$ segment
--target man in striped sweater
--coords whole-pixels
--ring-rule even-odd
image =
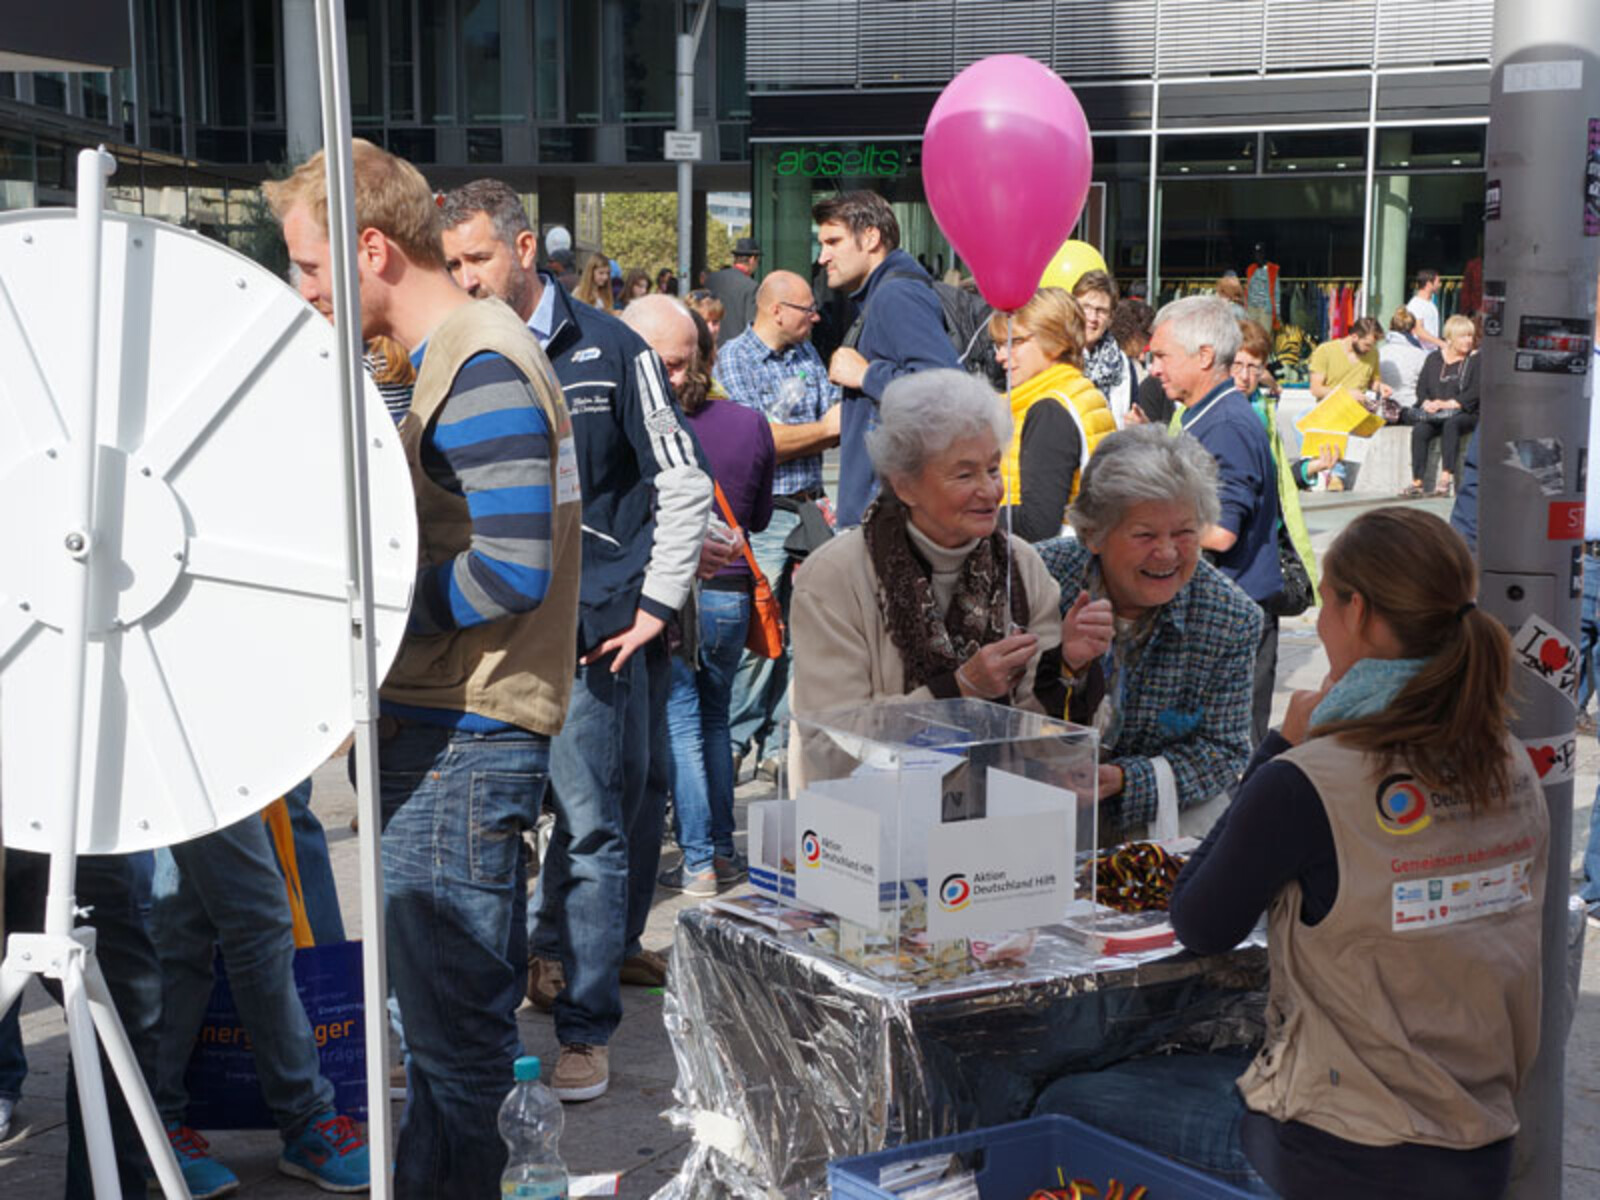
[[[570,418],[548,361],[520,318],[499,302],[478,303],[456,288],[445,269],[432,193],[416,168],[362,140],[354,145],[357,274],[363,337],[386,334],[407,348],[419,369],[411,405],[400,426],[417,500],[419,564],[409,628],[381,692],[380,748],[387,949],[407,1039],[409,1097],[396,1155],[396,1192],[399,1197],[496,1195],[506,1153],[495,1123],[520,1047],[514,1016],[524,977],[525,898],[520,860],[523,833],[535,823],[550,772],[551,742],[564,723],[572,681],[582,550],[580,496]],[[320,153],[268,191],[305,298],[326,315],[332,302],[323,161]]]
[[[553,1012],[561,1050],[551,1087],[566,1102],[602,1096],[609,1081],[608,1041],[622,1018],[620,982],[659,986],[665,979],[665,959],[638,944],[655,888],[665,799],[659,783],[664,738],[669,666],[661,631],[687,599],[699,563],[713,494],[697,444],[681,420],[663,363],[639,335],[614,317],[571,299],[552,277],[536,270],[537,242],[517,195],[503,183],[485,178],[449,192],[442,203],[443,246],[450,273],[467,294],[505,299],[545,347],[573,417],[577,471],[584,497],[583,573],[577,644],[579,663],[565,728],[554,744],[551,767],[557,823],[540,879],[538,911],[530,932],[529,999]]]

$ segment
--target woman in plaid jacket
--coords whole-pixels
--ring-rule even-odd
[[[1063,615],[1062,670],[1071,687],[1068,718],[1098,728],[1101,734],[1100,800],[1103,837],[1117,842],[1144,835],[1170,837],[1180,833],[1180,811],[1198,809],[1219,797],[1238,777],[1250,756],[1252,674],[1261,618],[1260,608],[1239,587],[1200,558],[1200,534],[1217,519],[1216,470],[1211,454],[1191,438],[1170,438],[1157,427],[1137,427],[1112,434],[1101,442],[1085,470],[1082,491],[1067,514],[1078,537],[1053,539],[1035,546],[1060,587]],[[1203,834],[1191,815],[1181,832]]]

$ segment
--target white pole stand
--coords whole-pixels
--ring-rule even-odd
[[[98,1050],[103,1046],[167,1200],[186,1200],[189,1193],[138,1063],[118,1015],[95,954],[96,936],[94,929],[80,926],[67,934],[19,933],[9,936],[4,961],[0,965],[0,1012],[9,1010],[32,975],[60,980],[85,1141],[95,1195],[102,1200],[114,1200],[122,1195]]]

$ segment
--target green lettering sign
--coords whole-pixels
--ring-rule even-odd
[[[820,144],[785,148],[777,155],[773,172],[778,176],[832,177],[841,176],[892,178],[902,174],[908,157],[902,148],[882,148],[874,143],[842,145]]]

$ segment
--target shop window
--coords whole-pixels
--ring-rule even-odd
[[[1347,171],[1364,172],[1366,163],[1367,132],[1363,130],[1265,133],[1266,155],[1266,171],[1271,172],[1332,172]]]
[[[1159,168],[1162,175],[1205,175],[1235,173],[1253,174],[1256,170],[1258,136],[1251,133],[1231,135],[1174,135],[1161,138]]]
[[[1140,136],[1120,136],[1116,137],[1093,137],[1092,142],[1094,161],[1093,177],[1098,180],[1124,179],[1146,179],[1149,172],[1149,138]]]
[[[1447,169],[1482,170],[1484,163],[1486,126],[1447,126],[1379,130],[1377,168],[1402,170]]]

